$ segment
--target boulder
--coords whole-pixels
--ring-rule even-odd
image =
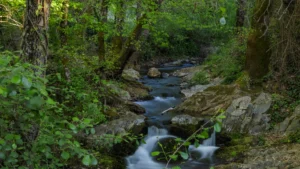
[[[123,70],[122,77],[126,79],[132,79],[136,80],[140,79],[140,73],[137,71],[131,68],[132,69],[129,69]]]
[[[212,86],[214,86],[219,85],[222,81],[222,79],[218,78],[216,78],[212,80],[209,84],[205,85],[197,85],[190,87],[191,88],[181,90],[181,94],[182,93],[184,94],[186,98],[188,98],[195,94],[199,92],[202,92],[208,88]]]
[[[240,95],[240,90],[233,85],[219,85],[217,86],[213,86],[206,89],[205,91],[197,93],[186,99],[186,100],[173,110],[175,112],[179,114],[186,114],[195,117],[199,117],[203,118],[207,117],[211,117],[215,115],[219,109],[225,109],[230,105],[232,100],[239,97]]]
[[[261,93],[252,103],[251,101],[251,97],[247,96],[241,97],[236,99],[232,101],[231,105],[227,108],[225,115],[226,117],[223,122],[223,126],[226,131],[229,132],[235,132],[251,134],[256,134],[260,133],[269,129],[269,125],[268,123],[270,120],[269,114],[267,114],[267,113],[271,106],[272,100],[270,95],[266,93]]]
[[[111,121],[105,124],[102,124],[93,128],[95,128],[95,134],[91,136],[94,137],[98,137],[105,134],[121,134],[119,135],[125,134],[130,131],[134,133],[135,134],[140,134],[143,129],[145,126],[145,121],[144,123],[145,117],[146,116],[141,115],[137,115],[131,112],[126,112],[121,118]]]
[[[122,81],[124,85],[122,86],[124,91],[125,90],[128,91],[131,97],[131,100],[149,100],[153,98],[149,93],[149,92],[151,89],[143,84],[135,80],[129,79],[123,79]]]
[[[270,146],[256,148],[252,148],[248,151],[243,154],[243,158],[241,161],[233,163],[219,165],[215,166],[215,169],[281,169],[285,168],[298,169],[300,166],[300,144],[284,144],[286,145]]]
[[[147,76],[151,78],[160,78],[161,77],[161,73],[158,69],[153,67],[154,68],[150,68],[148,71]]]
[[[112,92],[114,93],[122,99],[128,101],[126,100],[130,100],[132,99],[130,93],[128,91],[124,90],[116,85],[114,84],[108,84],[107,86],[114,91]]]
[[[168,78],[169,76],[169,74],[167,73],[162,73],[162,77],[164,78]]]
[[[181,137],[183,138],[187,138],[188,137],[192,134],[204,123],[204,119],[203,118],[199,118],[193,117],[189,115],[185,114],[181,115],[178,115],[172,118],[171,121],[170,129],[170,133]]]
[[[131,102],[127,102],[125,105],[127,106],[130,111],[135,113],[138,114],[144,114],[146,112],[145,108],[135,103]]]
[[[286,118],[283,122],[279,123],[275,128],[275,131],[278,132],[282,133],[286,132],[287,133],[294,132],[300,129],[300,105],[298,105],[295,109],[295,110],[291,116]]]

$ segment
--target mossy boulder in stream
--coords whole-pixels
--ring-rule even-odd
[[[230,105],[232,100],[240,96],[241,92],[240,91],[236,86],[232,85],[217,85],[219,86],[214,86],[210,87],[204,91],[195,94],[186,100],[181,104],[173,110],[175,112],[179,114],[186,114],[195,117],[202,117],[200,118],[210,117],[214,116],[219,109],[225,109]]]

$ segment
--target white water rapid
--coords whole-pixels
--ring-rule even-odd
[[[146,138],[145,139],[146,144],[143,144],[139,146],[139,147],[133,155],[126,158],[127,162],[127,169],[163,169],[165,166],[165,164],[156,162],[151,155],[151,153],[157,145],[157,143],[160,139],[167,138],[172,138],[172,136],[175,140],[176,136],[168,135],[168,131],[165,129],[159,129],[156,127],[152,126],[148,128],[148,134]],[[190,155],[192,153],[200,153],[201,157],[200,159],[196,159],[190,158],[189,161],[196,160],[207,159],[211,160],[211,158],[216,150],[219,148],[215,146],[215,132],[213,132],[210,138],[204,140],[202,144],[198,147],[197,148],[193,145],[189,146],[188,150],[189,150]]]

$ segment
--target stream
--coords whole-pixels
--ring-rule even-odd
[[[177,136],[172,135],[168,133],[167,125],[169,124],[171,119],[174,115],[170,113],[161,113],[166,110],[174,107],[178,105],[182,102],[182,96],[180,93],[180,85],[181,79],[177,77],[171,76],[164,76],[163,78],[155,79],[148,78],[147,75],[144,75],[140,81],[146,85],[152,87],[151,95],[155,98],[147,101],[141,101],[135,102],[145,108],[146,110],[145,116],[147,117],[148,133],[144,140],[145,140],[146,144],[140,145],[134,154],[126,158],[127,164],[127,169],[161,169],[165,168],[166,163],[158,162],[151,156],[151,152],[155,150],[156,147],[158,147],[158,141],[162,139],[171,138],[177,138]],[[214,160],[213,156],[214,152],[219,148],[215,146],[215,132],[213,132],[210,138],[204,140],[202,144],[197,148],[193,145],[189,145],[188,152],[190,155],[189,159],[183,163],[171,164],[167,167],[170,168],[175,165],[176,166],[180,166],[181,169],[208,169],[214,165]],[[191,64],[185,64],[181,66],[171,66],[158,68],[160,72],[165,75],[179,69],[192,66]],[[141,73],[146,74],[146,70]]]

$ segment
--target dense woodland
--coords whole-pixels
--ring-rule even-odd
[[[108,133],[106,138],[89,136],[96,133],[95,127],[117,119],[125,101],[118,96],[119,88],[125,89],[138,85],[136,81],[122,76],[123,71],[130,68],[138,70],[181,59],[196,59],[197,63],[203,65],[205,69],[196,73],[189,84],[207,84],[211,77],[220,77],[224,79],[221,85],[232,85],[248,91],[260,88],[273,95],[273,112],[271,116],[272,124],[282,122],[294,109],[300,101],[300,0],[294,0],[0,0],[0,168],[34,169],[39,168],[79,168],[83,165],[87,168],[122,168],[124,154],[116,153],[115,149],[127,143],[140,143],[142,136],[129,132],[121,136]],[[132,100],[143,100],[149,96],[145,95],[136,97]],[[294,137],[295,142],[300,142],[300,133]]]

